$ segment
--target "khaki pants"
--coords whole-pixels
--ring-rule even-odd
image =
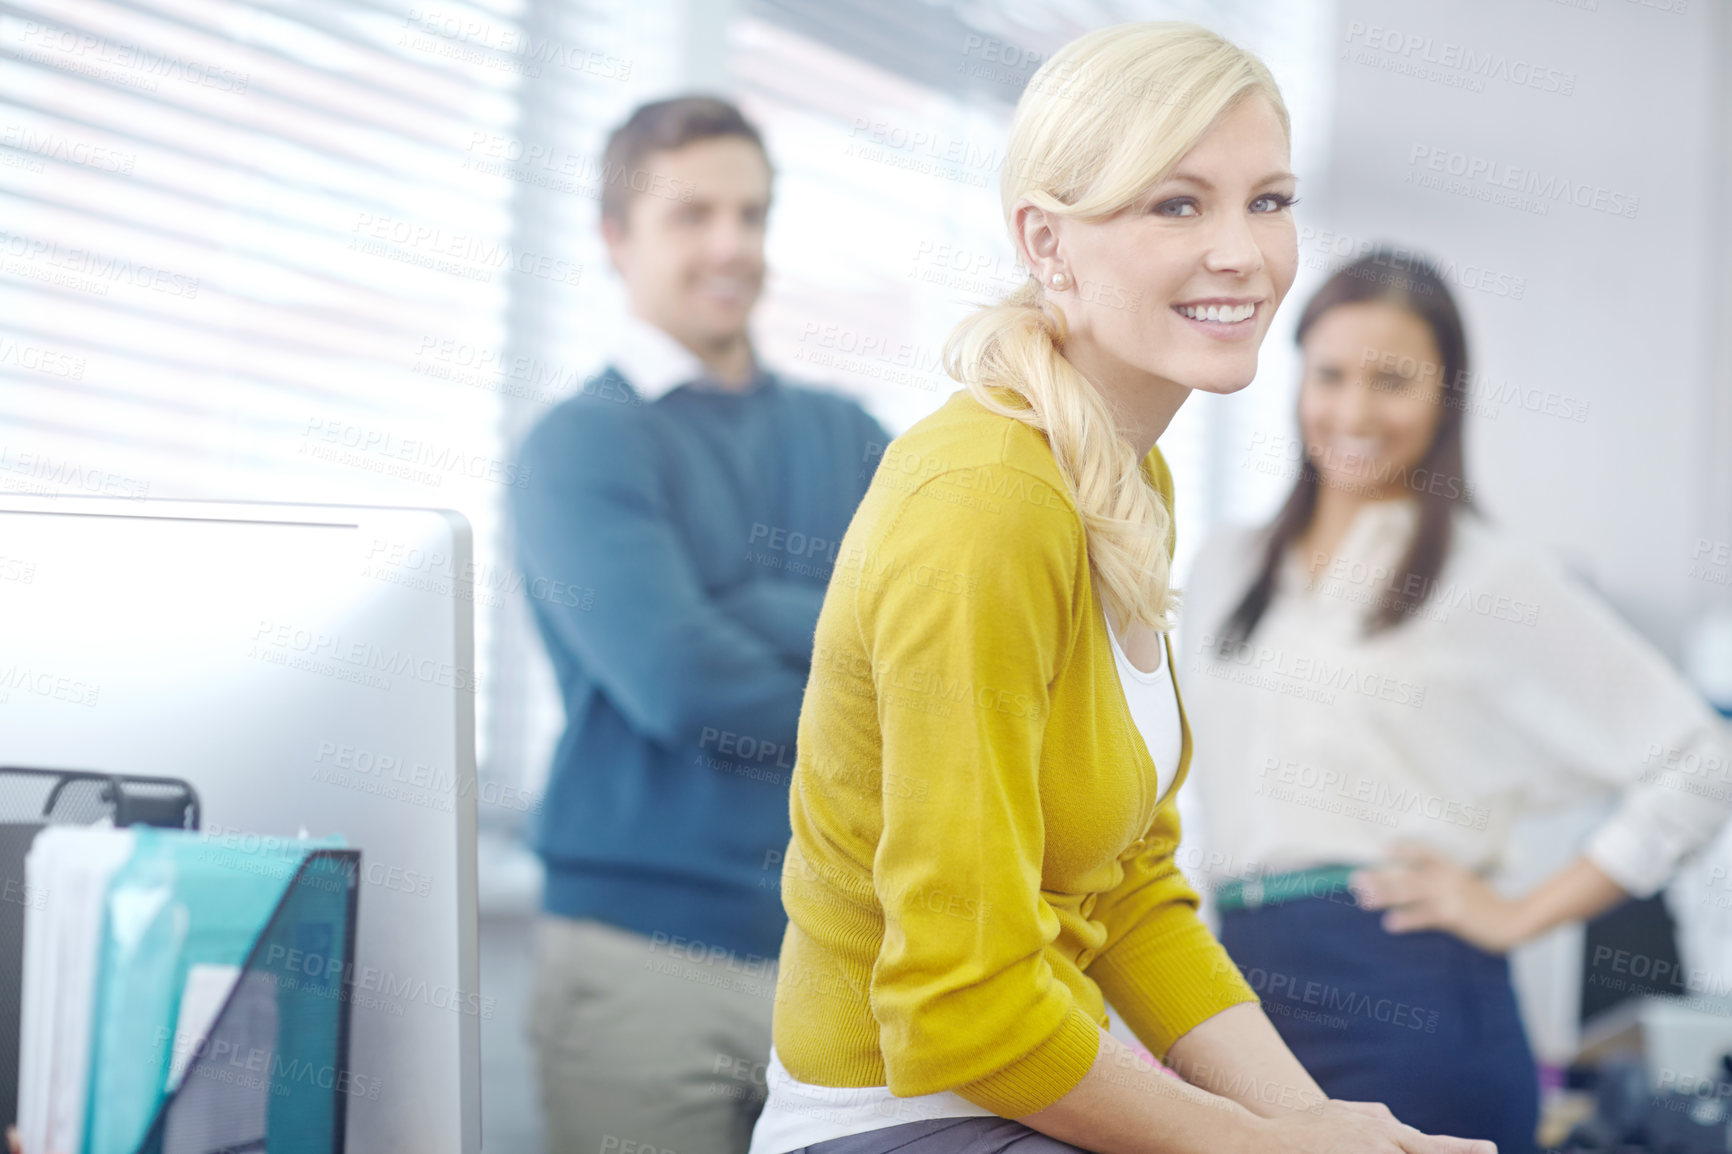
[[[534,987],[529,1028],[536,1049],[548,1154],[745,1154],[767,1090],[764,1071],[770,1046],[776,959],[717,957],[700,945],[658,940],[592,920],[543,915],[536,927]]]

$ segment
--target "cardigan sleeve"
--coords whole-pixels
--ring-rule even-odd
[[[859,624],[877,695],[884,775],[924,782],[919,791],[885,791],[872,880],[885,925],[868,990],[891,1092],[901,1097],[950,1090],[1001,1116],[1019,1117],[1054,1103],[1083,1078],[1097,1055],[1101,1030],[1042,956],[1060,927],[1041,891],[1045,835],[1037,777],[1052,683],[1073,645],[1073,608],[1085,554],[1074,510],[1045,481],[1010,466],[984,466],[935,476],[907,495],[886,529],[840,557],[833,580],[858,585]]]
[[[1173,1043],[1196,1026],[1233,1005],[1258,1000],[1234,963],[1197,914],[1199,899],[1173,859],[1179,839],[1179,817],[1171,795],[1161,805],[1143,846],[1126,862],[1123,882],[1099,898],[1094,917],[1108,927],[1107,943],[1087,972],[1133,1032],[1158,1057],[1164,1058]]]

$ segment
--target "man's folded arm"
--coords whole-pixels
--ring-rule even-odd
[[[716,595],[715,603],[721,610],[765,640],[786,660],[808,669],[811,660],[817,619],[825,594],[825,587],[770,575],[756,576]]]
[[[828,584],[794,580],[773,572],[765,572],[715,595],[718,606],[769,642],[785,657],[809,669],[817,620]],[[855,504],[863,496],[891,437],[881,424],[863,409],[850,403],[853,422],[852,436],[857,442],[858,471]]]
[[[726,730],[793,747],[806,674],[780,645],[732,614],[707,593],[676,529],[655,468],[655,451],[633,411],[598,405],[558,410],[530,435],[519,456],[526,482],[512,491],[519,562],[544,618],[637,730],[669,746],[697,743],[706,730]],[[760,617],[782,614],[777,627],[791,634],[800,628],[796,606],[767,610],[769,595],[755,594]]]

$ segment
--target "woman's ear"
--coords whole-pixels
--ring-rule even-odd
[[[1020,258],[1033,274],[1044,282],[1046,278],[1042,273],[1042,266],[1055,261],[1059,242],[1056,227],[1056,219],[1026,199],[1020,199],[1012,208],[1013,233]]]

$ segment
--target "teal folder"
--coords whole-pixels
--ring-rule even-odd
[[[341,840],[234,839],[139,827],[136,852],[111,881],[106,900],[95,1006],[84,1154],[151,1154],[152,1150],[237,1148],[225,1138],[212,1144],[211,1126],[251,1130],[273,1150],[327,1153],[341,1146],[341,1101],[332,1093],[343,1068],[346,1022],[343,979],[352,953],[355,854],[329,854]]]

